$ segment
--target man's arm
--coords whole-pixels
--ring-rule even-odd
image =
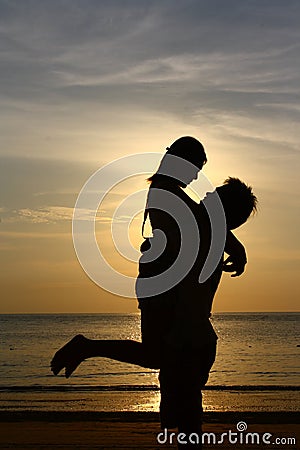
[[[247,261],[246,250],[242,243],[235,237],[233,233],[229,230],[227,233],[227,236],[225,246],[225,251],[229,256],[224,262],[223,271],[228,272],[235,272],[230,276],[235,277],[240,276],[244,272]]]

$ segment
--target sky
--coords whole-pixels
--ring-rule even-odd
[[[0,0],[0,266],[1,297],[0,313],[69,312],[137,312],[137,300],[119,297],[103,290],[89,279],[77,259],[72,240],[72,216],[77,196],[84,184],[95,171],[116,159],[136,153],[155,152],[161,154],[179,136],[190,135],[201,140],[207,152],[208,162],[204,169],[205,176],[216,186],[228,176],[237,176],[252,186],[259,200],[258,213],[235,233],[247,248],[248,262],[245,275],[233,279],[225,273],[215,300],[214,311],[299,311],[299,196],[300,39],[300,3],[296,0],[226,0],[153,0],[100,0],[26,0],[22,1]],[[144,175],[134,176],[110,191],[97,215],[98,244],[116,270],[135,277],[138,265],[121,257],[114,247],[110,234],[111,219],[117,206],[130,194],[147,187]],[[130,238],[136,250],[142,241],[140,228],[142,217],[140,213],[131,221]],[[124,174],[134,172],[134,168],[124,159]],[[144,172],[153,172],[151,162]]]

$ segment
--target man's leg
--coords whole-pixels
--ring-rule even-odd
[[[210,370],[215,358],[216,346],[214,343],[202,350],[200,349],[191,351],[189,350],[178,352],[167,363],[163,362],[160,374],[161,404],[160,407],[162,428],[171,428],[178,427],[178,432],[186,435],[188,440],[188,444],[179,444],[177,448],[194,449],[201,449],[202,429],[202,396],[201,389],[207,382]],[[189,442],[189,435],[194,443]]]
[[[210,370],[214,362],[216,354],[216,343],[212,343],[200,350],[193,350],[192,354],[187,354],[179,382],[178,391],[179,389],[179,416],[178,431],[183,432],[189,436],[191,441],[185,448],[189,449],[202,449],[202,414],[203,410],[202,403],[202,394],[201,389],[207,382]],[[199,436],[199,443],[197,443],[197,436]]]

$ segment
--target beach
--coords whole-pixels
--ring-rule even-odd
[[[114,391],[111,386],[101,391],[100,386],[94,388],[81,386],[54,388],[30,388],[16,387],[0,390],[0,449],[28,449],[33,450],[56,449],[60,450],[73,449],[91,450],[96,449],[133,449],[176,448],[176,436],[170,440],[160,428],[159,417],[159,392],[155,390],[139,390],[133,387],[121,390],[116,386]],[[257,441],[248,446],[229,443],[227,438],[220,444],[212,444],[213,435],[206,436],[206,443],[211,442],[206,448],[266,448],[261,442],[263,434],[269,432],[271,443],[278,439],[291,439],[288,444],[280,445],[276,443],[276,448],[300,448],[299,401],[299,390],[295,387],[275,388],[259,386],[247,387],[243,386],[227,389],[207,386],[203,393],[204,412],[203,417],[203,433],[215,433],[216,442],[220,441],[222,433],[236,433],[241,425],[246,433],[259,433],[259,445],[255,445]],[[158,443],[157,437],[159,433],[163,433]]]
[[[29,450],[52,450],[135,449],[176,448],[176,435],[170,444],[169,436],[160,435],[160,444],[156,438],[161,433],[158,410],[160,398],[157,371],[143,368],[102,358],[85,361],[67,381],[62,373],[55,378],[50,370],[49,364],[55,350],[78,330],[90,337],[108,339],[139,338],[139,315],[133,314],[119,315],[89,315],[14,315],[1,317],[3,356],[0,362],[0,449]],[[221,314],[214,317],[214,325],[219,334],[219,351],[207,385],[203,390],[203,432],[207,434],[204,448],[257,448],[300,449],[299,406],[299,314]],[[244,439],[244,443],[230,443],[226,438],[220,444],[222,433],[237,433],[237,423],[246,423],[246,430],[236,437]],[[260,442],[245,445],[246,433],[255,433]],[[270,439],[270,445],[261,442],[265,432]],[[274,439],[284,439],[278,445]]]
[[[159,413],[142,412],[98,412],[39,412],[25,411],[9,412],[0,412],[0,449],[58,450],[81,449],[87,450],[102,449],[151,449],[158,448],[167,449],[176,448],[176,441],[168,439],[166,443],[158,443],[157,438],[158,433],[162,433],[159,423]],[[262,443],[263,436],[270,441],[270,446],[279,449],[290,448],[299,449],[300,435],[299,415],[295,413],[266,413],[232,412],[222,413],[210,412],[204,414],[203,433],[215,433],[217,441],[214,445],[210,435],[211,443],[204,446],[204,448],[247,448],[256,449],[265,448],[267,444]],[[218,445],[222,433],[237,432],[236,424],[242,421],[247,424],[247,430],[237,434],[239,440],[241,433],[245,442],[247,433],[256,433],[260,441],[258,445],[254,443],[233,444],[228,441]],[[160,438],[161,442],[166,439],[163,433]],[[277,443],[280,439],[282,444]],[[233,440],[236,435],[232,435]]]

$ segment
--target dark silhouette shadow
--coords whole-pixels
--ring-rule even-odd
[[[64,368],[67,379],[83,360],[93,357],[104,357],[153,369],[160,369],[159,377],[161,394],[160,415],[162,428],[178,428],[178,432],[201,434],[201,423],[202,405],[201,390],[208,380],[209,372],[215,360],[217,337],[209,320],[214,296],[221,278],[222,271],[231,272],[233,277],[242,275],[247,261],[245,249],[231,231],[244,223],[256,208],[256,198],[249,187],[236,178],[229,178],[216,189],[224,209],[227,225],[225,252],[229,255],[225,263],[222,257],[210,277],[203,283],[199,283],[199,275],[209,252],[212,233],[210,218],[204,202],[196,203],[182,189],[197,176],[197,171],[201,170],[206,161],[206,157],[202,144],[194,138],[185,137],[178,140],[168,149],[166,155],[179,156],[194,165],[183,176],[166,175],[159,170],[150,179],[150,192],[168,192],[183,202],[192,213],[198,227],[201,241],[194,264],[181,281],[166,291],[150,297],[140,295],[138,299],[141,312],[141,326],[142,342],[130,340],[91,340],[81,335],[76,336],[56,353],[51,363],[52,372],[56,375]],[[157,259],[148,262],[141,258],[139,268],[139,279],[143,280],[164,272],[174,264],[181,246],[181,230],[175,218],[162,209],[147,207],[145,212],[144,223],[148,215],[153,230],[161,230],[167,238],[165,249]],[[142,255],[146,254],[153,243],[146,237],[141,247]],[[181,444],[185,448],[202,448],[200,444]],[[161,166],[165,163],[163,158]]]

